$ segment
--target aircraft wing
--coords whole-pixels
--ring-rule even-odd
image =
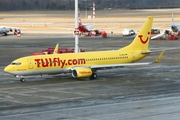
[[[92,30],[92,25],[90,24],[83,24],[83,25],[88,31]]]
[[[49,27],[55,29],[65,30],[66,32],[66,30],[70,31],[74,31],[74,29],[70,28],[63,28],[53,27]]]
[[[151,40],[161,39],[165,39],[165,34],[163,33],[156,35],[152,37],[151,36]]]
[[[161,62],[160,61],[164,53],[164,50],[162,50],[162,51],[159,56],[158,56],[154,62],[149,62],[137,63],[133,63],[119,64],[103,65],[98,65],[92,66],[89,68],[94,69],[102,69],[115,68],[121,67],[132,66],[148,65],[155,63]]]
[[[125,64],[118,64],[106,65],[102,65],[92,66],[89,68],[94,69],[106,69],[117,68],[129,66],[134,66],[147,65],[152,64],[149,62],[150,63],[146,62],[148,63],[131,63],[127,64],[129,63]]]

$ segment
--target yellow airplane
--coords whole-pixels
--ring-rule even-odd
[[[57,54],[58,46],[58,44],[57,44],[53,54],[42,55],[34,56],[29,56],[20,58],[15,60],[9,65],[4,69],[5,72],[16,76],[16,77],[20,77],[21,82],[25,81],[24,77],[23,76],[35,75],[54,74],[67,73],[71,73],[74,78],[85,78],[90,77],[88,78],[93,79],[97,78],[97,76],[96,71],[102,69],[121,67],[127,66],[146,65],[159,62],[164,54],[164,49],[154,62],[134,63],[140,60],[149,55],[150,55],[151,51],[148,48],[150,39],[150,35],[153,21],[153,17],[151,15],[146,21],[142,27],[140,31],[133,41],[132,43],[127,46],[117,50],[104,51],[75,53],[61,54]]]

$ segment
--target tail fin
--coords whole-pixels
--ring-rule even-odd
[[[79,22],[79,26],[83,24],[82,23],[80,15],[80,9],[78,9],[78,16]]]
[[[57,44],[54,50],[53,54],[58,54],[58,52],[59,44]]]
[[[148,50],[149,43],[150,39],[151,30],[153,21],[153,16],[149,16],[148,18],[142,27],[140,31],[136,36],[132,43],[129,45],[121,49],[122,50]]]

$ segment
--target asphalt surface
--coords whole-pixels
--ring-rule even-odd
[[[72,120],[110,120],[108,119],[117,120],[180,120],[180,80],[179,49],[175,49],[180,45],[180,40],[172,41],[164,40],[150,41],[150,49],[153,50],[172,49],[166,51],[161,62],[160,63],[147,66],[139,66],[107,70],[97,71],[98,79],[91,81],[87,79],[76,79],[72,78],[71,74],[67,74],[39,76],[31,76],[27,77],[25,82],[20,82],[19,79],[3,72],[4,67],[13,61],[13,60],[23,56],[30,55],[31,53],[40,51],[52,47],[59,43],[61,48],[68,48],[70,49],[74,47],[74,37],[70,35],[66,36],[64,35],[50,36],[46,35],[32,36],[22,35],[22,37],[18,37],[11,35],[6,37],[0,36],[0,81],[0,120],[21,120],[19,119],[33,120],[41,119],[46,120],[61,120],[65,119]],[[107,50],[118,49],[129,44],[133,40],[134,36],[125,37],[119,36],[111,36],[105,39],[100,37],[79,37],[80,42],[79,46],[86,51]],[[154,61],[160,52],[158,52],[149,56],[141,61]]]

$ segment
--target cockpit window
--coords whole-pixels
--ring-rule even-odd
[[[19,62],[15,62],[11,63],[11,65],[21,65],[21,63]]]

